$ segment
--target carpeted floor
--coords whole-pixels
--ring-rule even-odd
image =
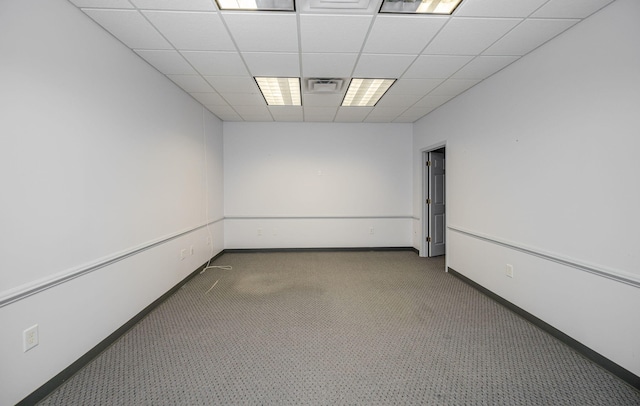
[[[481,405],[640,405],[640,393],[544,332],[444,271],[444,258],[424,259],[411,252],[310,252],[304,253],[260,253],[224,254],[215,264],[233,266],[233,270],[209,270],[193,279],[40,404],[45,405]]]

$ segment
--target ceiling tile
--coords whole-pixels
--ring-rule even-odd
[[[131,10],[82,9],[83,11],[113,35],[129,47],[135,49],[172,49],[172,47],[138,11]]]
[[[417,57],[413,55],[394,55],[388,54],[384,55],[378,54],[362,54],[359,59],[353,74],[354,77],[367,78],[399,78],[409,66]]]
[[[305,77],[321,77],[325,78],[338,77],[350,77],[356,62],[358,54],[346,54],[322,53],[318,54],[314,53],[302,53],[302,75]]]
[[[300,59],[298,53],[247,52],[242,54],[252,76],[292,77],[300,77]]]
[[[280,14],[282,13],[245,13],[223,12],[223,17],[238,47],[241,52],[261,51],[280,52],[298,52],[298,37],[296,15],[292,13]]]
[[[232,107],[228,106],[206,106],[208,110],[217,116],[222,120],[229,121],[242,121],[242,119]]]
[[[402,54],[419,54],[424,48],[428,44],[449,18],[450,17],[439,17],[435,16],[428,18],[424,18],[424,16],[392,16],[380,15],[377,16],[372,29],[367,38],[363,51],[368,53],[391,54],[399,53]]]
[[[400,107],[407,107],[411,106],[423,97],[423,94],[417,94],[393,95],[385,94],[376,105],[376,107],[391,107],[395,106]]]
[[[303,106],[304,113],[304,117],[305,121],[333,121],[334,118],[337,112],[338,107],[323,107],[307,106]]]
[[[198,74],[193,68],[177,51],[171,50],[136,50],[135,52],[143,58],[157,69],[164,74]]]
[[[408,121],[410,122],[415,121],[421,118],[425,115],[432,111],[438,107],[413,107],[408,109],[399,116],[395,121],[404,121],[404,122]]]
[[[130,0],[138,9],[161,10],[169,10],[192,11],[215,11],[217,10],[214,4],[214,0]]]
[[[367,118],[378,117],[384,117],[389,119],[393,119],[403,113],[407,108],[405,107],[397,107],[399,106],[392,107],[376,106]]]
[[[449,22],[424,51],[423,54],[471,55],[477,55],[483,51],[504,35],[521,21],[520,19],[488,18],[453,18]]]
[[[303,94],[303,105],[306,107],[332,107],[339,106],[342,102],[344,95],[342,94]]]
[[[242,116],[249,115],[253,116],[260,115],[268,116],[271,120],[271,116],[269,110],[266,105],[239,105],[234,108],[236,112]]]
[[[448,79],[428,94],[430,96],[454,96],[459,94],[465,91],[481,81],[480,80],[472,79]]]
[[[465,0],[455,12],[455,16],[482,17],[527,17],[548,0]]]
[[[451,78],[462,79],[483,79],[488,77],[520,58],[518,56],[478,56],[473,60],[458,71]]]
[[[398,79],[385,94],[385,97],[389,95],[409,95],[413,94],[420,95],[424,95],[436,87],[445,80],[443,79]]]
[[[424,97],[411,108],[418,108],[422,107],[435,108],[442,105],[450,100],[455,97],[455,95],[441,96],[431,96],[429,95]]]
[[[335,121],[344,122],[362,122],[366,117],[373,109],[373,107],[340,107],[335,117]]]
[[[371,24],[372,16],[308,15],[300,15],[300,24],[301,46],[304,52],[318,53],[323,52],[329,53],[352,52],[360,52],[363,42]]]
[[[227,77],[205,76],[205,79],[220,93],[259,93],[259,89],[254,79],[248,76],[236,77]]]
[[[303,121],[303,108],[300,106],[267,106],[273,118],[277,121]]]
[[[580,20],[548,19],[527,19],[521,24],[505,36],[484,52],[485,55],[523,55],[531,51],[577,23]]]
[[[212,92],[213,88],[201,76],[197,75],[166,75],[174,82],[188,93],[197,92]]]
[[[255,93],[220,93],[223,98],[230,104],[236,107],[236,110],[240,106],[266,106],[266,102],[264,98],[261,94]]]
[[[533,14],[532,17],[541,18],[586,18],[603,7],[612,2],[614,0],[551,0]]]
[[[133,9],[134,8],[128,0],[71,0],[69,1],[78,7],[99,8],[129,9]]]
[[[183,51],[182,54],[201,75],[231,76],[235,76],[248,74],[243,61],[239,54],[235,52],[194,51]]]
[[[202,104],[206,106],[224,106],[228,105],[226,101],[217,93],[213,92],[192,92],[191,95],[193,97],[197,100]]]
[[[161,11],[143,11],[143,13],[160,32],[179,50],[198,50],[231,51],[236,49],[218,14],[214,12],[183,12]]]
[[[449,77],[467,63],[474,58],[471,56],[456,56],[434,55],[423,55],[418,57],[416,61],[411,66],[403,76],[403,78],[412,79],[445,78]]]

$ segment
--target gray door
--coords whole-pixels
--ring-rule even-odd
[[[428,209],[428,223],[429,221],[427,241],[429,257],[445,255],[445,230],[446,226],[445,207],[445,153],[432,151],[428,153],[428,160],[427,164],[428,170],[428,198],[426,202]]]

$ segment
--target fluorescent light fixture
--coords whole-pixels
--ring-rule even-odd
[[[341,106],[350,107],[348,106],[357,107],[374,106],[380,99],[395,81],[395,79],[363,79],[353,78],[350,83],[347,91]]]
[[[450,15],[458,6],[462,0],[384,0],[380,10],[381,13],[403,13],[426,14],[441,14]]]
[[[268,105],[273,106],[301,106],[300,78],[259,77],[254,77]]]
[[[216,0],[219,10],[245,10],[249,11],[253,10],[260,11],[295,11],[295,7],[294,0]]]

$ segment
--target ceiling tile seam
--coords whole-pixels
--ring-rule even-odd
[[[447,20],[440,28],[420,51],[412,63],[410,63],[400,76],[401,79],[407,72],[416,62],[423,53],[432,42],[439,36],[442,31],[449,23],[452,19],[452,15],[448,15],[450,16],[447,16]]]
[[[351,71],[349,83],[347,86],[347,89],[345,89],[345,94],[342,96],[344,97],[353,77],[359,62],[372,30],[379,13],[375,13],[372,18],[369,27],[365,36],[363,40],[355,62]],[[361,122],[363,122],[371,113],[373,110],[372,108],[364,117]],[[338,112],[340,109],[339,107],[336,113],[336,118]],[[399,78],[395,78],[396,80]]]
[[[254,76],[247,63],[236,41],[229,28],[226,20],[225,15],[222,11],[218,9],[217,12],[225,29],[231,40],[236,50],[236,51],[249,75],[255,80]],[[272,113],[268,108],[268,104],[261,91],[260,92],[261,96],[265,101],[265,105],[270,116],[273,121],[276,121]],[[242,115],[236,110],[231,103],[229,103],[221,94],[221,96],[244,121],[246,121]]]
[[[300,11],[296,9],[295,15],[296,13],[296,29],[298,49],[298,57],[300,80],[300,84],[301,88],[300,90],[301,94],[302,118],[303,123],[306,121],[304,105],[304,94],[302,88],[303,86],[304,68],[302,60],[302,49],[301,30]]]

